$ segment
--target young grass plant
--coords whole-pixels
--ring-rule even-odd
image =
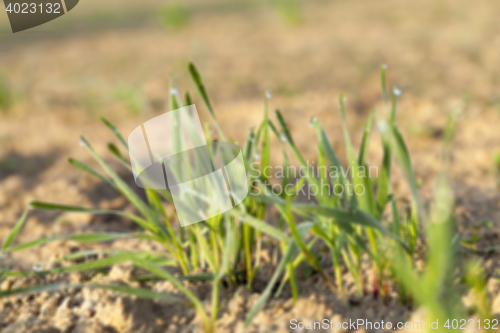
[[[168,280],[184,294],[187,303],[196,308],[203,321],[206,331],[213,331],[213,324],[218,317],[219,291],[223,280],[227,286],[243,283],[246,277],[248,287],[251,288],[253,279],[258,268],[263,234],[281,240],[285,245],[290,243],[289,237],[283,232],[262,221],[267,204],[247,198],[243,204],[229,212],[183,228],[177,227],[169,218],[165,210],[165,204],[172,201],[172,197],[167,190],[145,190],[147,201],[143,201],[126,183],[95,151],[86,138],[80,137],[80,144],[85,146],[102,170],[101,172],[82,162],[74,159],[69,160],[70,164],[108,184],[122,194],[136,208],[136,213],[130,213],[114,210],[104,210],[35,201],[30,203],[30,208],[55,211],[97,214],[113,214],[125,217],[135,222],[144,232],[130,234],[122,233],[91,233],[59,237],[42,238],[31,242],[16,245],[12,244],[26,222],[27,210],[2,244],[2,252],[7,253],[24,250],[58,240],[69,240],[77,242],[99,242],[127,238],[137,238],[159,243],[165,248],[164,253],[114,251],[105,258],[67,267],[51,269],[35,272],[4,271],[3,276],[64,273],[89,269],[100,269],[115,264],[127,261],[144,270],[149,278]],[[183,285],[182,280],[203,281],[208,279],[213,285],[212,311],[209,315],[197,297]],[[190,65],[189,70],[216,127],[221,140],[227,140],[219,125],[200,76],[194,66]],[[134,288],[122,289],[110,285],[109,290],[151,298],[174,300],[179,298]],[[130,166],[125,156],[117,145],[110,143],[107,148],[130,171]],[[105,119],[101,120],[112,131],[124,149],[128,151],[128,144],[115,126]],[[184,105],[177,95],[176,89],[171,89],[171,108],[176,109]],[[40,288],[20,289],[17,293],[34,292],[38,290],[65,288],[73,286],[41,286]],[[183,273],[176,277],[165,268],[175,266]],[[269,157],[269,138],[267,133],[264,137],[264,150]],[[255,149],[252,142],[248,141],[247,151]],[[0,293],[3,296],[14,295],[15,291]],[[186,104],[191,103],[191,96],[186,93]],[[216,142],[207,131],[208,142]],[[174,144],[183,144],[175,136]],[[200,269],[205,274],[197,274]],[[97,287],[94,283],[89,287]]]
[[[493,329],[495,322],[492,317],[490,300],[486,287],[486,279],[484,273],[484,269],[480,260],[468,260],[463,267],[459,264],[458,251],[460,242],[457,236],[454,214],[454,195],[451,188],[451,182],[448,175],[450,166],[451,154],[451,142],[455,132],[457,119],[455,114],[451,113],[445,133],[445,141],[442,156],[442,169],[438,177],[434,197],[429,214],[423,227],[426,247],[426,257],[424,270],[417,270],[411,257],[405,256],[397,247],[393,253],[391,264],[391,269],[395,274],[397,280],[404,288],[419,307],[423,308],[426,317],[433,323],[437,321],[440,328],[453,332],[459,332],[467,324],[475,323],[475,327],[483,328],[487,330]],[[480,320],[467,319],[467,310],[460,300],[460,289],[464,289],[472,294],[475,304],[474,312],[479,315]],[[424,324],[424,328],[430,332],[435,331]],[[407,179],[412,187],[412,179]],[[462,285],[456,283],[457,279],[461,281]]]
[[[315,177],[312,170],[306,169],[305,179],[310,185],[320,190],[315,198],[320,205],[291,205],[291,209],[298,213],[306,213],[306,217],[316,224],[310,229],[314,235],[324,241],[331,250],[337,288],[343,291],[343,281],[341,271],[341,257],[355,280],[360,294],[366,293],[366,289],[361,266],[363,253],[366,253],[375,265],[374,296],[377,297],[382,279],[384,268],[387,265],[383,235],[393,239],[410,255],[412,250],[411,244],[415,243],[416,233],[408,235],[397,230],[391,230],[382,218],[384,211],[391,200],[390,172],[392,145],[390,132],[383,133],[384,155],[381,174],[377,187],[366,172],[369,168],[365,159],[371,130],[373,113],[369,117],[364,130],[359,153],[355,154],[347,126],[343,95],[339,99],[339,104],[351,177],[337,176],[331,178],[328,167],[343,170],[339,160],[318,120],[314,118],[310,121],[316,131],[318,144],[318,162],[320,173],[319,177]],[[305,168],[309,167],[307,161],[296,146],[281,113],[277,110],[276,115],[281,126],[282,134],[300,165]],[[398,94],[394,92],[388,117],[392,128],[397,129],[395,122],[396,103]],[[308,250],[302,247],[304,257],[315,269],[318,265]],[[334,191],[338,184],[341,189],[356,188],[363,188],[362,194],[355,191],[338,194]],[[401,147],[401,154],[407,163],[409,177],[414,178],[408,156],[403,154],[407,151]],[[382,69],[382,86],[385,95],[385,70]],[[324,188],[334,188],[333,193],[323,191]],[[405,146],[400,135],[398,145]],[[402,223],[398,218],[393,224],[398,225]],[[368,240],[369,248],[365,244],[365,235]],[[317,271],[324,277],[321,267]],[[416,217],[413,222],[418,223]],[[409,242],[402,241],[409,238]]]
[[[318,179],[312,170],[307,169],[305,176],[297,181],[294,191],[277,196],[269,193],[268,175],[264,172],[270,164],[271,149],[270,140],[271,132],[278,138],[285,161],[289,164],[286,143],[301,165],[306,166],[307,161],[298,149],[280,112],[276,112],[280,132],[269,118],[268,101],[270,94],[266,93],[263,121],[255,134],[251,131],[245,146],[246,164],[251,165],[258,160],[260,164],[260,175],[252,168],[249,173],[249,183],[261,193],[252,193],[237,209],[185,228],[175,228],[165,212],[164,203],[173,201],[168,191],[156,190],[146,190],[147,202],[143,202],[123,180],[94,150],[84,136],[80,140],[103,170],[104,174],[81,162],[74,159],[69,160],[71,164],[115,188],[135,206],[137,214],[111,210],[102,210],[33,201],[30,207],[38,209],[99,214],[116,214],[131,219],[145,231],[135,234],[112,234],[104,233],[45,238],[28,243],[12,246],[12,242],[24,223],[25,215],[12,231],[2,248],[4,252],[18,251],[56,240],[66,239],[78,242],[97,242],[128,237],[140,238],[161,243],[165,249],[165,254],[121,253],[80,266],[38,273],[58,273],[87,268],[102,268],[118,262],[129,261],[151,273],[154,277],[168,279],[181,290],[204,319],[206,329],[211,330],[217,317],[218,297],[221,280],[229,284],[241,283],[241,267],[246,278],[247,285],[250,289],[259,263],[263,233],[277,240],[279,245],[274,251],[281,260],[271,281],[259,301],[249,314],[247,324],[268,298],[273,287],[284,273],[277,296],[286,282],[290,282],[294,300],[298,299],[298,294],[295,271],[301,262],[306,261],[324,280],[331,288],[335,287],[318,257],[311,251],[320,239],[330,247],[335,268],[336,285],[340,291],[344,288],[340,271],[342,258],[356,280],[360,292],[364,291],[361,253],[368,253],[370,258],[381,262],[377,249],[377,238],[387,235],[407,249],[406,244],[371,214],[375,214],[375,205],[372,193],[360,196],[355,194],[345,197],[321,191],[316,196],[317,204],[297,204],[295,200],[304,182],[317,188],[323,187],[329,182],[346,186],[352,184],[372,187],[369,178],[359,178],[356,171],[364,163],[371,123],[370,119],[365,130],[361,152],[356,159],[345,123],[345,113],[342,96],[340,103],[350,165],[354,169],[352,181],[344,177],[333,179],[323,172]],[[197,279],[193,272],[201,268],[208,272],[213,284],[212,314],[210,318],[194,295],[176,278],[157,264],[167,262],[181,269],[183,279]],[[314,119],[312,123],[318,135],[319,161],[322,166],[331,165],[340,167],[339,161],[318,121]],[[209,112],[221,140],[227,140],[218,122],[204,85],[196,68],[191,63],[189,70],[203,101]],[[281,214],[282,222],[278,228],[263,222],[268,204],[275,205]],[[108,144],[109,151],[129,169],[128,161],[115,144]],[[114,133],[122,146],[128,151],[128,145],[115,126],[103,118],[103,123]],[[171,108],[175,109],[184,105],[173,88],[171,98]],[[368,234],[372,250],[367,248],[364,241],[364,233]],[[286,176],[282,183],[285,187],[291,180]],[[298,224],[297,215],[304,219],[304,223]],[[186,104],[191,102],[190,94],[186,94]],[[23,274],[8,271],[7,275]],[[308,240],[309,230],[314,238]],[[207,132],[208,141],[214,141]],[[260,150],[258,146],[262,139]]]
[[[398,91],[394,90],[389,102],[385,80],[385,69],[381,68],[382,94],[387,106],[387,120],[382,127],[383,156],[378,180],[365,173],[368,168],[367,154],[374,116],[371,112],[364,129],[359,152],[355,152],[347,125],[344,98],[340,95],[339,104],[350,174],[328,172],[329,168],[344,170],[324,129],[315,117],[311,121],[317,140],[319,173],[314,171],[295,143],[285,119],[279,110],[275,111],[276,125],[269,115],[269,91],[264,96],[264,118],[256,130],[251,129],[243,147],[244,161],[247,167],[249,194],[241,204],[225,213],[185,227],[180,227],[168,217],[165,207],[174,201],[169,190],[145,190],[146,201],[140,198],[94,149],[83,136],[80,140],[102,170],[97,170],[79,160],[69,159],[70,164],[114,188],[136,208],[134,214],[118,210],[105,210],[35,201],[30,204],[30,208],[55,211],[118,215],[134,221],[142,231],[134,233],[93,233],[43,238],[28,243],[14,244],[26,220],[28,209],[23,215],[3,242],[1,249],[4,254],[28,249],[58,240],[93,243],[126,238],[136,238],[160,244],[165,250],[156,252],[108,251],[104,257],[69,266],[31,272],[14,271],[6,268],[1,271],[2,277],[62,273],[85,270],[105,269],[117,263],[130,262],[144,271],[137,281],[168,280],[183,294],[183,298],[142,288],[98,284],[93,282],[77,285],[40,286],[0,292],[0,297],[49,290],[86,286],[146,298],[186,303],[197,310],[206,331],[213,332],[220,305],[220,287],[244,285],[251,289],[261,262],[261,254],[266,246],[275,262],[273,274],[261,296],[248,313],[245,323],[247,327],[271,296],[278,297],[288,283],[295,303],[299,296],[296,271],[300,264],[308,264],[334,292],[345,293],[345,284],[342,270],[345,266],[354,279],[359,295],[367,292],[367,277],[362,265],[366,260],[373,268],[372,287],[374,298],[381,294],[387,297],[389,280],[395,276],[403,302],[413,299],[420,304],[427,304],[440,318],[451,313],[445,312],[437,299],[431,297],[446,282],[450,282],[446,275],[436,271],[453,253],[450,246],[440,252],[434,247],[440,239],[450,238],[448,217],[450,212],[449,192],[438,190],[439,206],[436,230],[429,237],[429,272],[421,282],[413,271],[415,251],[422,218],[416,183],[409,154],[395,121]],[[277,138],[286,171],[292,156],[305,171],[295,180],[287,173],[281,178],[281,186],[293,190],[275,194],[272,190],[271,177],[266,171],[271,165],[271,140]],[[391,169],[394,158],[398,161],[410,185],[412,196],[411,214],[401,214],[391,184]],[[201,77],[194,65],[190,63],[189,71],[216,130],[216,136],[212,135],[207,124],[205,134],[208,144],[228,141],[221,127]],[[102,117],[103,123],[115,134],[118,144],[111,143],[107,146],[112,155],[128,169],[132,171],[124,150],[128,152],[128,144],[114,125]],[[183,280],[212,282],[212,301],[210,314],[204,307],[201,300],[183,284]],[[173,110],[192,104],[191,95],[187,92],[182,100],[177,87],[172,83],[169,106]],[[329,248],[333,267],[333,276],[315,250],[324,244]],[[297,198],[306,185],[317,190],[311,202],[301,204]],[[269,206],[275,206],[280,215],[279,222],[265,221]],[[424,283],[432,302],[428,303],[415,291],[419,283]],[[172,130],[172,141],[182,150],[182,142]],[[71,256],[88,258],[88,250]],[[362,192],[345,190],[353,187],[364,188]],[[345,189],[340,194],[334,188]]]

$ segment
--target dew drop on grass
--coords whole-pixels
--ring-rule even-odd
[[[79,145],[81,146],[85,146],[85,142],[83,140],[79,140]]]
[[[37,264],[33,264],[33,271],[38,272],[40,272],[42,269],[41,265]]]
[[[254,156],[255,159],[258,159],[262,156],[258,153],[255,153]]]
[[[178,90],[174,88],[170,89],[170,94],[173,95],[177,95],[178,94]]]
[[[400,96],[402,93],[402,91],[396,87],[393,89],[393,92],[395,96]]]
[[[287,140],[286,136],[283,134],[281,134],[280,139],[282,142],[286,142]]]
[[[385,70],[386,70],[388,66],[386,65],[388,64],[382,64],[382,68]]]
[[[266,89],[266,93],[265,95],[267,99],[273,98],[272,97],[272,93],[270,89],[268,89],[267,91]]]
[[[28,210],[33,210],[34,208],[32,205],[28,205]]]

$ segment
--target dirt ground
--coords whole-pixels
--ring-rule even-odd
[[[175,73],[180,91],[191,90],[200,115],[205,119],[209,117],[187,74],[187,63],[192,60],[200,70],[225,134],[242,143],[250,127],[257,126],[263,115],[264,90],[272,89],[271,107],[282,110],[298,145],[309,159],[315,160],[316,148],[313,129],[308,127],[309,118],[317,115],[342,158],[343,142],[336,98],[342,90],[347,97],[349,126],[358,143],[365,118],[372,109],[383,115],[378,73],[381,64],[388,64],[388,84],[403,90],[397,117],[410,151],[424,198],[429,198],[440,163],[438,158],[447,117],[452,110],[460,110],[460,121],[454,146],[451,170],[457,201],[457,214],[462,238],[478,236],[477,251],[500,245],[500,161],[500,103],[500,21],[498,17],[500,1],[426,0],[411,3],[394,0],[312,1],[301,3],[299,19],[293,20],[266,2],[187,1],[190,17],[183,27],[165,28],[158,21],[159,0],[140,5],[120,0],[98,5],[95,0],[82,2],[74,11],[41,29],[14,35],[8,32],[5,13],[0,16],[0,78],[7,83],[12,105],[0,109],[0,239],[4,239],[29,202],[33,199],[100,208],[127,208],[126,202],[115,192],[67,164],[70,156],[92,164],[91,158],[77,142],[83,133],[101,155],[106,156],[106,144],[114,138],[98,119],[102,115],[115,123],[125,136],[140,123],[168,110],[169,75]],[[137,300],[86,288],[0,302],[0,332],[192,332],[201,329],[193,310],[159,302]],[[288,331],[290,319],[312,320],[365,317],[374,320],[406,320],[420,316],[393,302],[387,305],[367,297],[351,304],[338,300],[317,278],[302,281],[301,300],[292,309],[290,299],[273,300],[253,323],[250,332]],[[24,242],[44,236],[65,235],[85,231],[126,231],[135,228],[131,222],[116,218],[32,211],[18,242]],[[217,325],[219,333],[241,330],[245,312],[259,295],[242,289],[225,292],[226,305]],[[27,269],[75,246],[68,243],[54,243],[32,251],[25,251],[0,260],[13,261],[16,267]],[[488,287],[500,315],[499,256],[494,253],[483,256],[489,280]],[[127,282],[131,269],[117,265],[106,279]],[[102,245],[108,248],[151,248],[150,244],[119,241]],[[375,133],[369,155],[370,164],[379,165],[381,154]],[[15,279],[3,283],[1,289],[43,281]],[[396,190],[403,198],[407,192],[396,170]],[[55,281],[75,282],[83,276],[54,276]],[[206,285],[189,285],[200,295],[208,294]],[[164,282],[152,286],[156,290],[170,290],[172,286]]]

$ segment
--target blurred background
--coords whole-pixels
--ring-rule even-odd
[[[6,12],[0,10],[0,234],[5,235],[29,201],[35,199],[96,207],[119,207],[123,204],[114,192],[95,183],[67,164],[67,157],[74,156],[91,163],[84,149],[78,145],[79,135],[83,133],[101,154],[105,155],[106,145],[113,137],[98,119],[102,115],[115,123],[125,136],[140,123],[168,110],[169,81],[176,80],[180,92],[191,91],[201,116],[208,120],[206,111],[188,76],[187,65],[190,60],[198,67],[223,128],[230,137],[242,143],[250,127],[257,125],[262,120],[264,91],[272,90],[271,107],[282,109],[300,148],[313,160],[316,150],[313,130],[307,126],[310,116],[319,117],[342,158],[342,136],[336,103],[337,95],[342,91],[347,95],[348,118],[357,143],[368,112],[373,109],[383,116],[379,71],[382,64],[388,65],[388,84],[403,91],[398,116],[413,155],[416,172],[424,189],[430,186],[439,164],[438,153],[447,115],[453,110],[460,110],[462,119],[455,146],[453,172],[463,221],[470,223],[489,221],[500,226],[498,186],[500,166],[500,89],[500,1],[435,0],[406,1],[396,0],[266,0],[214,0],[168,1],[82,0],[71,12],[49,23],[12,35]],[[80,230],[92,223],[90,216],[50,217],[40,213],[32,216],[29,232],[23,232],[20,242],[44,235]],[[370,156],[372,164],[380,164],[380,153],[376,144]],[[113,229],[112,220],[103,229]]]

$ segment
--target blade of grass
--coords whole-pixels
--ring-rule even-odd
[[[68,161],[70,164],[86,172],[104,182],[109,184],[115,188],[116,188],[115,184],[112,181],[112,180],[106,177],[91,167],[84,163],[73,158],[69,158]]]
[[[195,84],[205,104],[214,123],[220,137],[221,141],[228,141],[221,128],[217,120],[209,98],[202,80],[200,75],[193,63],[189,63],[188,69]]]
[[[369,214],[359,209],[352,209],[349,211],[345,211],[340,209],[329,207],[325,207],[314,205],[296,204],[292,206],[294,210],[312,213],[326,216],[334,218],[334,222],[343,227],[347,227],[354,224],[375,229],[391,237],[397,241],[404,248],[409,251],[407,244],[396,235]]]
[[[375,113],[373,110],[369,115],[364,129],[362,138],[360,148],[358,159],[358,163],[360,166],[364,166],[366,162],[366,155],[368,150],[371,131],[373,119]]]
[[[255,218],[247,214],[238,211],[234,209],[227,212],[228,213],[243,222],[250,225],[254,228],[263,232],[273,237],[273,238],[288,242],[291,240],[286,234],[270,225],[264,221]]]
[[[97,284],[93,283],[84,286],[86,287],[105,290],[114,292],[130,296],[134,296],[139,298],[148,299],[159,300],[173,302],[183,303],[187,303],[186,300],[170,294],[155,292],[149,289],[133,287],[125,285],[111,285]]]
[[[166,271],[158,267],[153,264],[136,257],[132,255],[132,260],[135,265],[144,269],[165,279],[169,281],[191,301],[195,308],[196,308],[204,323],[205,327],[211,330],[211,325],[209,321],[208,317],[203,305],[199,299],[176,278]]]
[[[146,239],[151,240],[151,236],[144,234],[133,234],[111,233],[86,233],[80,234],[67,236],[49,237],[39,238],[35,240],[24,243],[6,248],[3,252],[16,252],[39,246],[46,244],[50,242],[59,241],[73,241],[81,243],[95,243],[108,241],[112,240],[129,238]]]
[[[52,284],[54,285],[34,286],[29,287],[0,291],[0,298],[2,298],[17,295],[22,295],[39,293],[44,292],[58,291],[67,289],[80,288],[82,287],[82,284],[74,284],[70,285],[66,284]]]
[[[304,169],[306,174],[305,177],[308,182],[311,186],[315,186],[316,188],[321,189],[321,185],[319,180],[315,177],[311,171],[307,162],[300,151],[295,144],[289,130],[288,126],[285,121],[280,111],[276,109],[275,115],[278,120],[284,137],[288,143],[292,151],[299,162]],[[323,190],[316,195],[316,199],[322,204],[327,204],[330,200],[328,193],[323,193],[322,194]]]
[[[122,216],[130,219],[139,225],[144,229],[150,231],[154,233],[155,231],[154,227],[147,221],[135,215],[123,211],[115,210],[107,210],[87,208],[77,206],[60,204],[52,203],[37,201],[30,202],[30,206],[36,209],[52,211],[75,212],[95,214],[110,214]]]
[[[4,291],[0,291],[0,298],[18,295],[35,294],[35,293],[59,291],[62,290],[80,288],[90,288],[107,290],[131,296],[135,296],[140,298],[160,300],[174,302],[185,303],[184,299],[169,294],[153,292],[153,291],[146,289],[120,285],[107,285],[93,283],[89,284],[58,284],[39,286],[35,286]]]
[[[165,226],[160,223],[159,219],[137,195],[123,180],[120,176],[119,176],[108,166],[106,162],[100,158],[94,150],[90,145],[88,141],[82,136],[80,140],[87,148],[93,157],[112,179],[121,193],[132,203],[147,220],[151,221],[151,226],[154,226],[155,232],[159,232],[163,237],[167,237],[168,233]]]
[[[131,171],[131,167],[129,162],[123,155],[120,151],[118,147],[112,143],[108,143],[108,149],[121,163],[124,166],[129,170]]]
[[[26,209],[20,218],[12,229],[7,236],[2,245],[1,252],[4,252],[13,242],[14,241],[24,225],[27,218],[28,210],[29,209]]]

